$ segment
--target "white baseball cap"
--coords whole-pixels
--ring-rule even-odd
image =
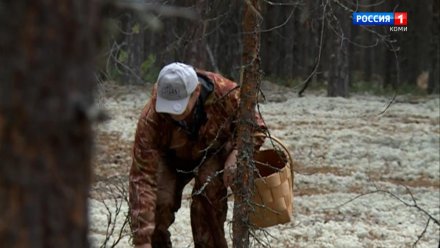
[[[193,67],[182,63],[175,62],[163,67],[159,74],[157,82],[157,91],[156,112],[178,115],[182,114],[185,110],[189,101],[190,96],[197,86],[199,84],[197,75]]]

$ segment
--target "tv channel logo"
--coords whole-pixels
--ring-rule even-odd
[[[353,12],[352,17],[352,21],[353,25],[377,26],[390,26],[390,31],[407,31],[408,17],[407,12]]]

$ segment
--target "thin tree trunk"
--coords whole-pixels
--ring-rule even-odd
[[[293,17],[288,18],[291,12],[291,8],[287,9],[283,9],[282,13],[283,19],[288,20],[288,21],[282,29],[284,33],[283,38],[285,39],[281,39],[282,45],[284,51],[281,55],[283,56],[279,58],[282,63],[280,64],[281,68],[281,74],[283,77],[292,78],[294,75],[294,53],[295,39],[294,39],[296,35],[295,30],[295,22]]]
[[[187,36],[187,43],[184,49],[184,53],[183,60],[188,63],[196,67],[201,68],[207,69],[208,54],[206,49],[205,36],[205,32],[207,24],[208,23],[204,20],[207,16],[208,6],[209,2],[205,0],[195,0],[195,7],[200,19],[196,20],[186,27]]]
[[[125,68],[125,80],[126,82],[139,84],[143,82],[141,70],[141,66],[145,59],[144,50],[144,29],[141,25],[138,19],[134,13],[128,13],[127,19],[127,23],[126,32],[129,34],[126,36],[127,54],[128,57],[127,62],[127,68]]]
[[[253,172],[254,167],[253,158],[253,139],[252,135],[255,127],[255,118],[254,111],[256,104],[258,92],[258,86],[261,80],[259,51],[260,45],[260,8],[258,0],[251,0],[249,1],[244,1],[243,36],[243,53],[242,62],[244,67],[242,83],[240,93],[241,99],[239,109],[239,121],[237,133],[238,162],[237,177],[234,183],[236,189],[233,216],[233,246],[241,248],[249,247],[249,212],[251,211],[250,198],[251,200],[254,181]]]
[[[373,59],[374,54],[377,49],[377,47],[372,48],[374,49],[363,49],[362,52],[363,56],[364,54],[364,59],[361,63],[361,64],[360,68],[364,68],[364,71],[363,80],[368,83],[371,83],[372,79],[373,69],[374,64],[372,63],[376,60]],[[369,43],[373,40],[371,32],[367,32],[363,31],[365,32],[361,32],[362,37],[364,37],[364,40],[368,43]],[[378,63],[377,60],[376,63]]]
[[[96,55],[96,36],[99,32],[98,12],[99,8],[97,1],[73,0],[43,1],[44,0],[24,1],[3,1],[0,6],[0,118],[0,247],[88,247],[88,228],[87,199],[90,181],[90,171],[92,140],[92,132],[88,112],[93,99],[92,93],[94,89],[94,59]]]
[[[431,39],[431,65],[429,77],[428,92],[431,94],[440,94],[440,79],[439,75],[440,71],[440,43],[439,41],[440,37],[438,28],[440,25],[439,17],[440,13],[439,14],[440,9],[438,1],[432,1],[432,23],[431,30],[432,34]]]
[[[335,12],[334,13],[336,21],[331,24],[337,33],[333,33],[334,38],[333,47],[332,46],[333,51],[331,55],[329,78],[328,86],[327,93],[328,91],[328,96],[332,97],[339,96],[344,97],[348,97],[349,77],[349,60],[348,52],[349,54],[348,43],[347,38],[350,38],[349,34],[350,30],[350,26],[345,16],[345,12],[341,7],[337,6],[333,6]]]
[[[263,32],[261,35],[261,49],[260,54],[262,61],[262,68],[266,75],[275,75],[273,62],[275,59],[276,55],[273,54],[274,38],[273,32]],[[262,4],[262,11],[265,16],[273,16],[275,12],[274,9],[277,7],[267,4]],[[264,30],[271,28],[275,25],[273,18],[266,18],[262,24]]]

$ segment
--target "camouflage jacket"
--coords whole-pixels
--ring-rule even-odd
[[[163,157],[171,150],[178,158],[192,160],[200,159],[204,153],[210,150],[222,149],[230,153],[234,147],[236,119],[238,113],[239,97],[239,89],[237,84],[215,73],[202,71],[197,71],[198,76],[206,79],[212,83],[214,87],[213,91],[209,93],[203,105],[206,116],[205,122],[199,127],[197,139],[191,139],[186,131],[166,114],[162,114],[155,111],[156,89],[152,90],[151,98],[144,108],[138,121],[133,150],[133,160],[130,172],[129,187],[131,228],[133,233],[133,244],[151,243],[151,237],[154,230],[154,217],[157,186],[156,175],[158,167],[163,161]],[[265,128],[261,116],[256,112],[256,121],[262,132]],[[257,138],[255,142],[257,148],[263,143],[264,138]]]

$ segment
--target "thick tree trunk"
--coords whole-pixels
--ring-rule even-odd
[[[258,92],[258,86],[261,80],[259,51],[260,45],[260,11],[259,0],[251,0],[249,1],[243,1],[244,5],[243,32],[243,56],[242,61],[244,69],[243,74],[243,78],[240,92],[239,121],[237,133],[238,163],[237,176],[234,183],[236,188],[234,196],[235,200],[234,204],[233,219],[233,243],[234,247],[241,248],[249,247],[249,213],[252,207],[249,203],[252,195],[254,181],[253,174],[254,169],[253,156],[253,131],[256,125],[254,110],[256,105]]]
[[[44,0],[22,1],[17,0],[0,3],[0,114],[0,247],[88,247],[88,235],[87,198],[90,181],[90,166],[92,139],[91,125],[88,116],[88,109],[92,103],[94,86],[94,62],[98,30],[98,1],[74,0],[42,1]]]

